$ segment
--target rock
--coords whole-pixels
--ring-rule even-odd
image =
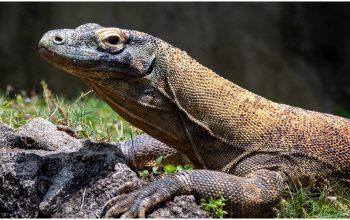
[[[5,147],[8,143],[6,139],[8,138],[6,138],[12,131],[13,133],[13,129],[12,129],[6,125],[1,123],[0,124],[0,150],[4,145]]]
[[[163,208],[159,208],[152,213],[148,215],[148,217],[153,218],[179,218],[180,215],[182,219],[183,218],[207,218],[212,217],[209,213],[201,209],[200,208],[195,202],[195,198],[191,195],[189,196],[181,196],[175,197],[173,201],[168,202]]]
[[[0,218],[26,218],[43,217],[66,218],[97,218],[105,202],[111,198],[122,193],[127,189],[138,189],[144,182],[138,178],[135,172],[127,166],[127,160],[116,144],[96,143],[86,140],[77,139],[58,129],[52,123],[40,118],[36,118],[19,128],[14,130],[0,122]],[[165,218],[174,217],[178,218],[187,217],[197,218],[209,216],[206,212],[202,211],[195,202],[193,197],[183,196],[178,197],[152,212],[149,217]]]
[[[27,149],[39,149],[52,151],[57,150],[61,152],[72,152],[77,150],[82,147],[82,141],[78,139],[72,137],[64,132],[60,132],[55,125],[41,118],[35,118],[27,124],[19,128],[14,131],[9,133],[7,128],[7,133],[6,137],[8,145],[12,147]]]

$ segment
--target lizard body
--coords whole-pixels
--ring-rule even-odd
[[[219,76],[193,59],[188,54],[157,38],[141,32],[112,28],[105,28],[95,24],[86,24],[74,29],[64,29],[51,31],[45,34],[39,43],[40,51],[43,57],[56,66],[80,78],[116,111],[133,125],[140,128],[153,137],[142,136],[138,138],[140,145],[137,150],[131,152],[127,143],[124,149],[133,161],[141,161],[145,155],[156,158],[161,152],[173,153],[180,152],[192,162],[198,170],[180,172],[149,184],[133,193],[122,195],[112,199],[107,204],[103,213],[108,217],[123,215],[125,217],[145,217],[145,212],[159,203],[180,194],[193,194],[197,197],[225,197],[228,201],[227,208],[231,216],[246,217],[260,217],[265,215],[271,207],[278,202],[287,180],[303,176],[322,176],[346,172],[350,167],[350,120],[331,115],[320,113],[273,102],[246,90]],[[152,142],[152,147],[147,147],[148,142]]]

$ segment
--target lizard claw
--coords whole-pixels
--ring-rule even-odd
[[[113,218],[111,217],[132,218],[138,217],[145,218],[147,211],[148,211],[160,203],[168,200],[179,194],[184,193],[183,183],[176,178],[171,176],[166,178],[150,183],[131,193],[127,194],[123,194],[115,197],[108,201],[104,207],[100,217]]]
[[[125,201],[126,198],[127,200],[127,195],[129,194],[124,194],[117,196],[113,198],[108,201],[107,202],[104,206],[100,214],[100,218],[106,217],[108,218],[107,212],[109,211],[110,213],[113,209],[111,208],[113,207],[117,204],[121,204],[121,202]]]

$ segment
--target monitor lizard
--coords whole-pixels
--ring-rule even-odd
[[[208,197],[218,198],[223,197],[227,200],[226,208],[231,217],[263,217],[281,199],[281,195],[288,181],[294,178],[344,174],[350,167],[350,120],[332,115],[303,109],[273,102],[249,91],[221,77],[200,64],[186,53],[160,39],[145,33],[117,28],[106,28],[96,24],[88,23],[73,29],[52,30],[46,33],[39,42],[39,53],[47,60],[55,66],[81,79],[118,113],[133,125],[143,130],[150,136],[144,135],[136,138],[138,145],[132,150],[128,149],[129,145],[125,145],[124,152],[135,161],[142,161],[143,156],[155,158],[163,152],[170,153],[180,152],[188,158],[197,169],[189,171],[182,171],[150,183],[133,192],[117,196],[106,203],[101,216],[108,217],[143,217],[153,207],[178,195],[191,194],[197,198]]]

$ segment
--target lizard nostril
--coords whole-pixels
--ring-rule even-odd
[[[58,36],[54,36],[53,41],[55,44],[63,44],[65,40],[65,38],[61,36],[57,35]]]

